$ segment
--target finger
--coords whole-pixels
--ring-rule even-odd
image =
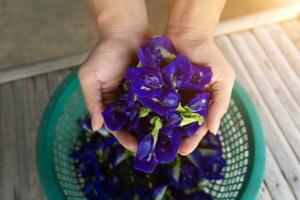
[[[179,150],[179,153],[182,155],[187,155],[194,151],[195,149],[198,145],[201,140],[205,135],[206,134],[208,129],[206,124],[204,124],[194,135],[183,140],[183,142]]]
[[[83,72],[79,71],[79,76],[84,98],[85,100],[88,111],[90,112],[91,118],[92,127],[94,131],[100,129],[102,126],[104,121],[101,113],[102,113],[104,107],[102,102],[101,89],[101,82],[96,79],[98,78],[94,77],[85,75],[85,74],[84,70]]]
[[[112,133],[117,139],[120,143],[120,144],[130,151],[135,152],[137,149],[138,144],[137,143],[137,139],[131,134],[125,131],[121,130],[122,131],[112,132]]]
[[[221,83],[223,82],[217,82],[212,85],[211,90],[212,88],[212,101],[209,107],[207,117],[207,123],[209,131],[215,135],[216,135],[220,125],[220,122],[223,116],[226,112],[231,98],[231,94],[233,85],[233,82]]]

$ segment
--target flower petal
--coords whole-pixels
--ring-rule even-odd
[[[151,134],[147,134],[147,135],[143,137],[143,139],[139,142],[137,151],[136,155],[137,159],[142,160],[148,160],[152,153],[153,153],[155,146],[154,142],[154,138]]]
[[[182,54],[178,54],[175,59],[166,66],[164,67],[163,72],[164,75],[168,84],[172,87],[179,89],[183,87],[191,80],[192,76],[192,66],[188,58]]]
[[[158,139],[155,150],[155,154],[160,164],[161,163],[169,163],[173,161],[176,157],[178,153],[179,148],[181,144],[181,140],[180,136],[176,130],[168,128],[165,128],[160,131]]]
[[[175,111],[179,104],[180,98],[177,92],[167,87],[163,87],[160,95],[155,98],[150,98],[152,99],[146,98],[139,98],[140,103],[146,107],[151,109],[153,111],[160,115],[165,115],[171,112]]]

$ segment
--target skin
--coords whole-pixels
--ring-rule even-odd
[[[106,104],[114,100],[116,93],[116,89],[120,83],[127,68],[131,63],[135,63],[136,55],[136,49],[145,41],[150,37],[148,29],[148,23],[145,5],[144,1],[140,0],[90,0],[90,4],[94,13],[101,35],[99,40],[95,47],[81,67],[79,71],[79,77],[85,100],[88,109],[91,115],[93,129],[97,131],[103,124],[103,118],[101,114]],[[185,139],[179,151],[180,154],[187,155],[193,151],[208,130],[216,134],[222,117],[227,110],[231,95],[235,74],[232,67],[224,57],[214,42],[213,35],[215,28],[226,0],[192,0],[186,1],[178,0],[174,0],[167,25],[164,34],[172,40],[177,51],[182,53],[188,56],[194,64],[203,64],[211,66],[213,73],[212,83],[208,87],[212,94],[212,102],[209,107],[207,119],[205,124],[193,137]],[[137,150],[137,140],[127,132],[121,132],[113,132],[114,135],[125,148],[132,151]]]

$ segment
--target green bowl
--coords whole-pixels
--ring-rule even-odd
[[[76,143],[80,130],[77,124],[77,120],[81,117],[87,116],[88,112],[85,105],[80,86],[77,74],[77,68],[72,72],[57,89],[55,93],[50,100],[41,120],[36,145],[36,156],[39,176],[41,184],[47,198],[51,200],[80,199],[85,199],[83,194],[80,189],[82,182],[78,177],[74,167],[74,162],[68,156]],[[247,200],[254,200],[258,193],[263,180],[265,167],[265,150],[266,146],[261,122],[255,107],[247,93],[239,83],[235,82],[229,108],[222,120],[220,128],[224,155],[227,164],[223,171],[224,176],[223,180],[209,182],[204,190],[212,195],[213,199],[222,200],[234,200],[238,199]]]

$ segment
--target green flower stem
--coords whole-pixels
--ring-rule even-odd
[[[173,171],[173,176],[176,182],[178,182],[180,177],[181,162],[179,158],[180,157],[176,157],[175,166],[174,164]]]
[[[148,116],[148,114],[152,111],[148,108],[142,107],[139,109],[139,116],[140,118]]]
[[[162,128],[162,123],[160,118],[157,116],[153,116],[155,117],[151,118],[150,122],[153,126],[153,128],[151,132],[152,136],[153,134],[154,139],[154,143],[155,145],[158,137],[159,130]]]
[[[190,107],[186,105],[186,106],[183,107],[180,103],[176,111],[181,114],[182,119],[182,123],[181,121],[180,127],[182,127],[186,125],[190,124],[194,122],[198,122],[199,126],[200,125],[202,124],[204,120],[203,116],[199,115],[198,113],[194,113]]]

